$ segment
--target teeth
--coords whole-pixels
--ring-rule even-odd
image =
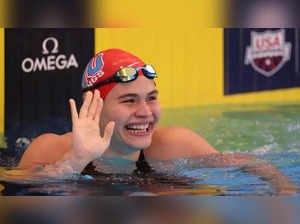
[[[135,124],[131,125],[127,125],[127,128],[131,129],[140,130],[144,130],[148,128],[149,126],[149,124],[145,124],[143,125],[139,124],[141,125]]]

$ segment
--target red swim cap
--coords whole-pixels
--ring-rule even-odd
[[[84,73],[82,77],[82,89],[96,85],[96,84],[109,78],[112,76],[123,67],[129,66],[135,68],[141,67],[145,65],[143,61],[137,57],[125,51],[118,49],[109,49],[107,50],[101,51],[94,56],[87,65],[85,69]],[[118,83],[113,82],[102,86],[98,88],[100,90],[101,96],[104,99],[112,88]],[[142,71],[137,74],[142,75]]]

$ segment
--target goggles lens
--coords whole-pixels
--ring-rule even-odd
[[[151,65],[146,65],[142,68],[143,70],[143,71],[149,75],[154,78],[157,77],[156,73],[154,69]]]
[[[157,75],[154,69],[151,65],[146,65],[142,67],[136,69],[131,67],[125,67],[119,70],[116,74],[116,76],[120,79],[116,81],[123,82],[127,82],[132,81],[136,79],[138,75],[138,71],[142,70],[143,74],[148,78],[152,79],[157,77]]]
[[[137,74],[138,74],[136,70],[136,69],[128,67],[124,67],[126,68],[123,68],[119,71],[116,73],[116,77],[117,76],[119,80],[115,80],[117,81],[122,82],[128,82],[133,80],[137,78]]]

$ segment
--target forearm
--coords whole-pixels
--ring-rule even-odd
[[[241,167],[241,171],[242,170],[251,174],[259,176],[262,179],[268,182],[273,188],[276,194],[289,194],[294,193],[297,191],[298,187],[292,184],[289,177],[288,177],[283,174],[277,169],[275,168],[270,164],[266,162],[251,162],[247,164],[246,164]]]
[[[244,171],[257,176],[266,181],[272,186],[276,194],[290,194],[295,193],[298,189],[298,187],[292,184],[289,178],[283,174],[277,169],[267,162],[261,161],[254,155],[250,155],[238,153],[221,153],[219,154],[215,154],[204,156],[199,157],[200,167],[226,167],[235,166],[239,167]]]
[[[83,159],[78,159],[71,153],[73,152],[67,152],[62,159],[58,161],[53,164],[49,164],[31,169],[30,172],[34,175],[44,177],[46,177],[64,179],[72,178],[79,175],[84,168],[88,163],[89,162]]]
[[[19,169],[7,170],[0,172],[0,179],[5,181],[36,182],[41,182],[45,180],[48,181],[59,179],[71,179],[78,178],[81,172],[85,167],[88,164],[89,160],[76,158],[72,153],[73,152],[69,152],[64,155],[62,159],[52,164],[48,164],[34,167],[29,169]]]

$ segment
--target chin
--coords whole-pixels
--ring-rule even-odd
[[[125,133],[121,133],[124,134],[120,136],[123,143],[129,147],[127,148],[132,148],[133,151],[140,150],[146,148],[150,146],[152,141],[152,134],[145,136],[138,136],[128,135]]]
[[[138,150],[144,149],[150,146],[151,144],[151,138],[146,138],[148,139],[144,139],[132,140],[131,139],[127,141],[124,141],[128,144],[126,145],[129,145],[134,148]]]

